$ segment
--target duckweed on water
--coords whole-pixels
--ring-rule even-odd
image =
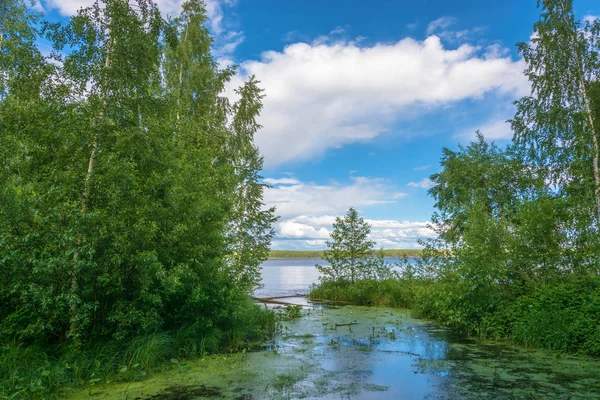
[[[270,399],[293,398],[339,399],[340,395],[360,399],[418,398],[446,399],[459,398],[482,399],[536,399],[569,397],[573,399],[600,398],[600,360],[519,348],[496,342],[475,341],[455,336],[448,331],[427,321],[412,318],[408,311],[348,306],[340,308],[304,311],[301,318],[283,322],[285,335],[280,335],[269,349],[246,354],[219,356],[188,362],[188,367],[154,375],[141,382],[97,385],[90,391],[72,392],[70,398],[113,399],[170,399],[173,392],[182,396],[177,399],[215,398],[236,399]]]

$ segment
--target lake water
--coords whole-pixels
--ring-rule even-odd
[[[423,399],[600,399],[600,360],[522,348],[501,342],[473,340],[460,336],[430,321],[416,319],[406,310],[358,307],[333,307],[314,304],[303,319],[284,323],[284,333],[279,337],[274,346],[281,359],[287,360],[281,367],[285,374],[296,377],[297,382],[285,388],[285,398]],[[312,284],[318,283],[319,275],[314,264],[329,265],[322,259],[270,259],[262,265],[263,287],[254,292],[258,297],[283,296],[307,293]],[[296,304],[310,305],[304,298],[286,299]],[[393,264],[401,260],[390,258],[386,262]],[[347,327],[335,324],[357,323]]]
[[[296,294],[307,294],[311,285],[319,282],[319,273],[314,264],[325,265],[330,265],[325,260],[319,259],[314,259],[304,258],[302,259],[270,259],[262,264],[262,287],[258,289],[254,292],[255,296],[260,297],[285,296]],[[401,261],[399,258],[385,258],[386,262],[390,264],[395,264]]]

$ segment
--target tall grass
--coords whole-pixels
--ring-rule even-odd
[[[173,331],[167,331],[131,338],[127,341],[115,340],[99,343],[87,344],[64,343],[60,345],[35,344],[23,345],[6,342],[0,346],[0,399],[51,399],[59,397],[60,393],[71,388],[108,381],[126,381],[143,379],[153,372],[171,367],[175,361],[218,352],[233,352],[252,347],[256,343],[272,337],[276,329],[276,317],[272,311],[266,310],[246,299],[227,320],[220,321],[221,329],[189,325]]]
[[[367,279],[358,281],[353,284],[347,283],[339,283],[330,281],[322,283],[313,287],[309,295],[310,299],[322,299],[352,303],[356,305],[381,306],[408,308],[412,307],[418,291],[423,284],[415,281],[403,279],[389,279],[380,281],[371,279]]]

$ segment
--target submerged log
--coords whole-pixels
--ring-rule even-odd
[[[288,298],[303,297],[307,297],[307,295],[301,294],[297,294],[293,295],[275,296],[269,297],[265,297],[261,299],[266,299],[270,300]]]
[[[265,298],[251,297],[255,300],[259,302],[266,303],[283,305],[290,306],[300,306],[304,307],[304,305],[291,303],[283,301],[278,300],[275,298]],[[295,297],[297,296],[292,296]]]

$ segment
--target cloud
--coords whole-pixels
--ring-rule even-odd
[[[50,10],[54,9],[58,10],[60,14],[67,16],[74,15],[82,8],[88,7],[94,4],[95,0],[41,0],[46,10]],[[163,15],[175,15],[179,13],[184,0],[154,0]],[[206,7],[209,18],[214,18],[219,7],[217,0],[206,0]]]
[[[217,35],[215,39],[216,45],[213,50],[213,53],[215,57],[222,59],[227,57],[234,53],[236,49],[245,39],[245,37],[242,31],[235,31],[231,30],[224,34]]]
[[[434,186],[434,183],[429,178],[425,178],[418,182],[411,182],[407,184],[407,186],[417,188],[428,189]]]
[[[478,26],[476,26],[470,29],[454,30],[449,28],[457,23],[457,18],[446,16],[437,19],[429,23],[426,31],[427,35],[435,35],[446,41],[453,43],[463,42],[469,39],[473,36],[485,30],[485,28]]]
[[[298,180],[294,178],[281,178],[279,179],[267,178],[263,180],[266,183],[273,186],[278,185],[294,185],[302,183]]]
[[[264,198],[267,207],[276,206],[276,213],[280,218],[274,227],[276,234],[272,244],[274,249],[321,249],[325,247],[325,241],[329,239],[336,216],[343,216],[352,205],[361,213],[379,205],[394,203],[407,194],[396,191],[395,187],[386,180],[381,178],[351,177],[350,183],[344,184],[334,183],[327,185],[300,182],[294,183],[286,181],[274,187],[265,189]],[[365,219],[372,227],[371,239],[376,241],[378,246],[389,248],[418,248],[417,240],[435,236],[434,232],[427,228],[427,222]],[[278,179],[268,178],[264,181],[281,182],[288,178]]]
[[[347,30],[343,27],[339,26],[335,28],[328,34],[331,35],[341,35],[345,33],[346,31]]]
[[[278,224],[278,236],[283,238],[304,239],[329,239],[329,230],[323,227],[319,228],[316,228],[313,226],[295,222],[294,220],[286,220],[288,221],[283,221]]]
[[[325,248],[325,241],[330,239],[330,233],[333,229],[332,225],[335,221],[335,216],[329,215],[318,217],[311,217],[302,215],[276,224],[276,236],[273,242],[273,247],[281,249],[321,249]],[[383,247],[388,249],[401,248],[419,248],[418,241],[435,237],[435,232],[429,228],[429,222],[389,220],[365,219],[371,226],[370,239],[375,241],[377,247]]]
[[[431,35],[442,30],[442,31],[447,29],[452,25],[456,24],[457,20],[456,18],[449,16],[445,16],[437,19],[429,23],[427,27],[426,34]]]
[[[471,140],[475,139],[477,130],[479,130],[487,140],[510,140],[514,136],[509,122],[504,119],[493,119],[483,124],[483,125],[476,126],[459,133],[453,137],[465,140]]]
[[[513,97],[528,93],[529,84],[522,72],[524,67],[521,61],[514,61],[509,56],[491,55],[483,49],[466,44],[454,49],[445,48],[438,37],[432,36],[423,41],[406,38],[394,43],[380,43],[369,46],[361,46],[352,41],[297,43],[286,46],[283,51],[268,51],[263,53],[260,60],[248,60],[240,64],[240,73],[227,86],[228,97],[235,100],[233,89],[241,85],[248,76],[255,75],[265,90],[264,108],[258,122],[264,127],[256,134],[256,141],[264,156],[267,167],[318,157],[330,148],[337,148],[349,143],[369,141],[390,130],[399,119],[417,117],[429,111],[467,99],[477,99],[491,93],[498,96]]]
[[[585,15],[583,18],[583,22],[586,23],[592,23],[598,19],[600,17],[593,15]]]
[[[432,166],[429,164],[427,165],[421,166],[413,168],[413,170],[417,171],[426,170],[430,168]]]
[[[399,198],[395,186],[380,178],[370,178],[359,176],[351,176],[351,183],[345,184],[334,183],[327,185],[301,182],[275,186],[271,188],[266,188],[264,192],[264,200],[268,207],[275,206],[277,209],[276,213],[284,220],[302,215],[311,216],[344,214],[350,206],[358,207],[368,207],[383,204],[395,203]],[[264,181],[268,183],[269,178]]]
[[[411,23],[406,25],[406,29],[411,30],[412,30],[416,29],[419,25],[419,23],[417,22],[413,22],[415,23]]]

